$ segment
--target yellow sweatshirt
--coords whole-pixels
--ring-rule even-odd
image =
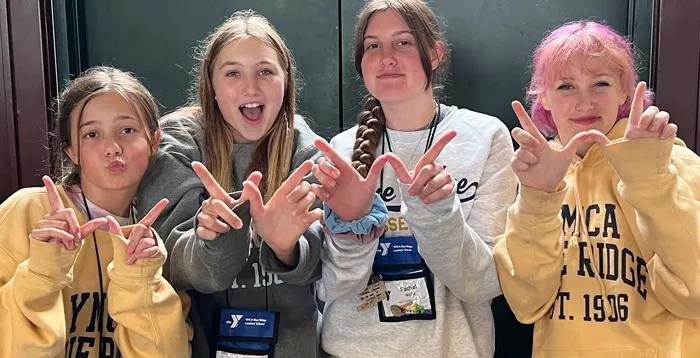
[[[126,265],[126,239],[103,230],[95,230],[106,308],[100,311],[100,279],[98,275],[95,240],[91,234],[73,251],[66,250],[63,245],[45,243],[28,237],[40,219],[51,211],[45,188],[21,189],[0,205],[0,358],[33,357],[98,357],[99,344],[103,347],[104,357],[117,357],[119,351],[123,357],[189,357],[188,330],[180,298],[166,280],[161,277],[161,267],[167,257],[163,243],[158,239],[160,250],[154,257],[139,260],[133,265]],[[57,187],[65,208],[73,208],[81,225],[88,222],[62,188]],[[131,227],[123,227],[123,233],[126,237]],[[103,332],[99,339],[100,325]]]
[[[533,357],[615,357],[619,358],[700,356],[693,346],[699,339],[696,319],[700,318],[700,203],[700,159],[678,139],[621,140],[628,121],[619,121],[608,136],[614,142],[604,147],[594,145],[583,158],[575,158],[564,179],[565,187],[560,192],[548,193],[524,187],[509,210],[505,235],[495,246],[494,255],[503,291],[516,317],[523,323],[535,323]]]

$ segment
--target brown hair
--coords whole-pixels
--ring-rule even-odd
[[[96,66],[89,69],[70,82],[57,98],[57,107],[53,132],[51,134],[53,142],[52,147],[53,151],[54,179],[61,184],[68,185],[80,183],[80,169],[64,151],[72,145],[72,120],[81,121],[83,109],[90,100],[102,94],[113,92],[118,94],[135,109],[147,131],[147,138],[151,149],[153,145],[154,136],[159,127],[159,112],[156,100],[140,81],[130,73],[115,68],[104,66]],[[80,140],[79,135],[77,139],[78,149],[80,148]]]
[[[295,67],[291,53],[281,37],[267,19],[252,10],[237,11],[215,30],[204,42],[198,53],[199,64],[197,70],[198,75],[193,87],[189,107],[182,109],[186,114],[197,113],[196,118],[200,123],[204,132],[207,155],[206,165],[222,188],[230,192],[233,188],[233,159],[234,129],[226,123],[215,99],[212,82],[212,77],[217,56],[231,41],[248,38],[258,39],[276,51],[282,69],[286,74],[286,88],[281,108],[269,132],[255,145],[249,171],[258,170],[264,175],[259,188],[267,201],[289,174],[293,149],[293,128],[296,105]]]
[[[387,10],[395,10],[401,15],[416,40],[423,69],[427,79],[425,91],[432,87],[433,92],[439,90],[447,74],[449,63],[449,53],[446,40],[440,30],[436,15],[424,0],[373,0],[368,2],[359,14],[359,19],[355,31],[355,39],[354,60],[357,73],[362,77],[361,63],[364,53],[364,36],[371,17],[377,12]],[[352,156],[352,165],[360,174],[366,177],[373,162],[380,137],[384,130],[385,118],[380,101],[371,95],[368,95],[358,119],[358,128]],[[432,68],[430,51],[435,49],[439,46],[443,46],[445,50],[441,63],[435,71]]]

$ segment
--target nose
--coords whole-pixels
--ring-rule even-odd
[[[588,91],[578,91],[577,94],[576,110],[582,112],[590,111],[590,110],[594,108],[593,99],[591,95]]]
[[[260,93],[258,79],[257,75],[253,75],[255,76],[247,76],[244,83],[243,94],[246,96],[254,96],[259,94]]]
[[[384,66],[389,66],[387,67],[395,66],[397,62],[396,58],[394,54],[394,50],[393,47],[389,46],[390,47],[383,47],[381,51],[381,64]]]
[[[115,138],[108,137],[106,140],[104,153],[106,157],[111,157],[118,156],[122,154],[123,150],[117,140],[113,139]]]

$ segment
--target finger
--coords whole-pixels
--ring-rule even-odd
[[[431,204],[435,202],[443,199],[447,197],[452,191],[454,186],[454,182],[450,182],[434,191],[431,194],[427,195],[421,199],[424,204]]]
[[[654,106],[650,106],[641,116],[637,125],[637,129],[644,131],[651,131],[650,126],[656,116],[659,112],[658,108]]]
[[[375,159],[369,171],[367,176],[364,180],[368,183],[374,187],[377,183],[384,167],[388,160],[388,155],[384,154]]]
[[[285,195],[291,192],[302,180],[311,170],[314,164],[312,160],[307,160],[298,167],[282,184],[278,190],[282,190],[281,192],[285,194]]]
[[[201,213],[197,216],[198,223],[198,227],[203,227],[208,230],[218,234],[227,232],[230,230],[230,226],[220,220],[215,216],[207,214]]]
[[[577,134],[570,140],[564,148],[559,151],[565,155],[567,159],[569,158],[573,158],[573,155],[579,151],[581,147],[592,142],[593,140],[592,136],[590,135],[588,131],[584,131]]]
[[[513,101],[511,105],[520,123],[522,128],[541,144],[541,143],[546,142],[546,140],[540,131],[539,131],[529,115],[523,106],[519,101]]]
[[[521,147],[517,151],[516,149],[515,155],[519,160],[528,164],[529,165],[534,165],[538,163],[539,161],[538,157],[533,154],[529,151]]]
[[[143,249],[144,250],[127,257],[126,263],[130,265],[134,264],[138,259],[142,259],[151,257],[155,255],[158,251],[158,247],[157,246],[154,246]]]
[[[670,119],[670,115],[667,112],[663,111],[659,111],[654,117],[649,127],[649,132],[658,132],[660,133],[663,128],[667,125]]]
[[[434,192],[439,190],[443,187],[449,185],[452,180],[451,175],[445,171],[442,171],[435,176],[430,180],[428,181],[420,194],[420,199],[422,200],[434,193]]]
[[[340,174],[339,170],[335,167],[331,161],[323,157],[322,157],[318,159],[317,163],[321,170],[333,178],[337,178],[341,175]]]
[[[67,240],[63,239],[65,240],[57,240],[59,241],[55,243],[58,244],[63,244],[66,249],[71,251],[75,249],[76,248],[76,244],[74,240]],[[49,242],[53,243],[56,239],[50,239]]]
[[[207,169],[202,163],[194,161],[196,162],[192,162],[192,167],[193,169],[200,179],[208,192],[210,196],[216,199],[222,200],[229,204],[233,205],[233,200],[228,193],[224,190]]]
[[[108,218],[100,218],[94,219],[80,227],[81,238],[89,235],[93,232],[98,229],[105,224],[109,224],[109,219],[107,219],[112,217],[108,215]],[[121,229],[117,222],[117,227],[119,227],[118,233],[116,234],[121,235]],[[110,227],[110,233],[111,231],[111,225]],[[116,219],[115,222],[116,224]]]
[[[315,146],[332,162],[336,169],[338,169],[340,173],[349,171],[354,169],[334,148],[330,146],[330,144],[323,139],[319,138],[314,141]]]
[[[74,236],[67,232],[60,229],[54,228],[44,228],[42,229],[35,229],[30,232],[30,236],[35,239],[45,242],[52,238],[57,238],[63,240],[68,240],[73,241]]]
[[[515,157],[514,156],[511,160],[511,167],[515,172],[528,170],[531,166],[524,162],[523,162]]]
[[[155,222],[160,215],[168,204],[170,202],[166,199],[161,199],[142,219],[139,223],[145,225],[143,226],[151,227]]]
[[[310,192],[310,189],[311,185],[307,182],[302,182],[289,194],[288,194],[286,199],[289,204],[294,204],[298,202],[299,201]]]
[[[219,235],[219,233],[213,231],[206,228],[202,226],[198,226],[196,230],[196,233],[199,238],[206,240],[212,240],[216,239]]]
[[[520,147],[524,147],[530,149],[534,151],[540,148],[540,144],[531,134],[524,130],[520,128],[516,127],[511,132],[512,136],[519,145]]]
[[[310,188],[311,192],[313,192],[315,195],[323,200],[327,200],[330,196],[330,193],[321,186],[320,186],[316,184],[312,184]]]
[[[57,211],[65,208],[61,199],[57,189],[55,185],[51,179],[47,176],[42,176],[42,180],[46,188],[49,201],[52,211]]]
[[[69,227],[67,223],[67,222],[60,220],[40,220],[37,225],[36,229],[51,228],[56,228],[67,232],[69,231]]]
[[[109,228],[109,232],[115,235],[122,236],[123,234],[120,224],[118,223],[114,217],[108,215],[107,217]]]
[[[319,220],[323,217],[323,210],[318,208],[311,211],[306,214],[304,219],[306,223],[311,224]]]
[[[437,175],[440,171],[442,167],[434,163],[431,163],[421,169],[411,185],[408,190],[409,195],[413,196],[421,194],[424,189],[425,185]]]
[[[315,193],[309,192],[298,201],[292,210],[292,215],[299,215],[308,212],[310,208],[313,204],[316,199]]]
[[[590,136],[590,140],[602,147],[608,145],[612,142],[607,138],[607,136],[601,132],[597,130],[590,130],[589,129],[588,134]]]
[[[323,186],[330,187],[334,187],[336,184],[335,180],[329,175],[324,172],[320,167],[318,164],[314,165],[312,169],[312,173]]]
[[[64,221],[68,224],[70,233],[75,236],[80,236],[80,226],[74,211],[71,207],[66,209],[60,209],[51,213],[46,216],[47,219]]]
[[[206,214],[213,214],[217,215],[214,217],[219,217],[229,225],[234,228],[239,230],[242,226],[242,222],[240,218],[223,202],[219,200],[212,200],[208,210],[212,210]]]
[[[412,177],[404,165],[400,158],[393,153],[387,153],[386,158],[387,162],[392,166],[396,175],[400,182],[407,184],[412,182]]]
[[[644,104],[646,93],[646,84],[644,81],[640,81],[637,85],[635,91],[632,101],[631,106],[628,125],[638,126],[641,118],[644,111]]]
[[[263,213],[265,209],[262,196],[257,186],[250,182],[246,181],[243,184],[244,190],[247,194],[250,205],[250,213],[253,218]]]
[[[143,239],[151,235],[150,229],[142,224],[136,224],[133,228],[130,233],[126,250],[127,255],[130,255],[134,253],[137,247]]]
[[[435,162],[438,158],[442,151],[449,142],[457,136],[457,131],[451,130],[443,134],[438,141],[434,143],[430,149],[422,156],[416,165],[415,170],[419,170],[426,165]]]
[[[665,140],[676,135],[677,133],[677,126],[672,123],[668,123],[663,129],[660,136],[660,139]]]
[[[247,180],[248,181],[252,182],[255,186],[259,186],[260,182],[262,178],[262,173],[258,171],[253,171],[249,176]]]
[[[156,246],[156,242],[154,238],[150,237],[142,237],[136,244],[131,252],[127,252],[129,256],[133,256],[138,254],[147,249]]]

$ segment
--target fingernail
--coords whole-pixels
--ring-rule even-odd
[[[328,184],[329,184],[329,186],[333,187],[337,184],[336,183],[334,180],[330,180]]]
[[[333,177],[336,178],[338,178],[340,175],[339,171],[334,171],[333,173]]]

